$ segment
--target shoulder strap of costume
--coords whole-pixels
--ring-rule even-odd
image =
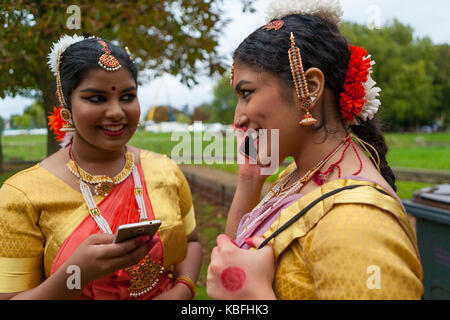
[[[321,196],[302,209],[298,214],[293,217],[282,226],[278,229],[261,244],[258,249],[263,248],[270,241],[294,223],[310,210],[314,206],[325,199],[343,191],[348,190],[354,189],[360,187],[366,187],[369,185],[352,185],[336,189]],[[372,187],[381,193],[393,197],[389,193],[385,192],[385,191],[375,187]]]

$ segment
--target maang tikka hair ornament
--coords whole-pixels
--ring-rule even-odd
[[[98,62],[99,66],[108,71],[116,71],[122,67],[117,59],[117,58],[112,55],[111,56],[111,51],[108,47],[105,41],[101,40],[97,41],[102,45],[102,49],[105,53],[100,57]]]

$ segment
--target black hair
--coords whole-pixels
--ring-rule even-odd
[[[339,109],[339,97],[343,89],[351,54],[348,41],[339,31],[337,26],[318,16],[293,14],[282,18],[284,25],[281,29],[269,31],[259,28],[247,37],[238,47],[235,51],[233,57],[236,65],[242,64],[260,71],[268,72],[278,77],[282,83],[281,87],[290,90],[294,89],[294,84],[288,56],[288,51],[290,47],[290,33],[294,33],[296,45],[300,48],[304,70],[315,67],[321,70],[325,78],[325,87],[332,91],[336,108],[333,112],[340,115]],[[379,154],[381,163],[380,167],[382,175],[395,191],[395,177],[386,160],[386,154],[388,150],[380,125],[375,120],[363,121],[359,119],[361,126],[351,126],[352,131],[360,138],[374,146]],[[313,129],[317,130],[324,127],[327,134],[326,112],[322,110],[321,122]],[[293,95],[286,95],[287,100]]]
[[[97,38],[88,38],[70,45],[62,54],[59,69],[63,95],[68,108],[71,109],[71,97],[72,93],[84,79],[87,72],[96,68],[101,68],[98,64],[99,58],[105,53],[102,49],[102,45],[99,43],[99,39],[105,42],[110,50],[112,55],[117,58],[122,67],[130,71],[131,74],[137,85],[137,76],[138,72],[137,68],[125,50],[117,46],[106,40]]]

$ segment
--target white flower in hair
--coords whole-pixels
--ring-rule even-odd
[[[339,26],[341,22],[341,18],[343,15],[343,11],[339,0],[276,0],[268,6],[266,21],[269,22],[275,19],[279,19],[292,14],[300,14],[318,16],[323,18],[333,24]]]
[[[62,149],[66,147],[71,143],[73,138],[75,134],[75,132],[67,132],[64,136],[63,140],[59,143],[61,149]]]
[[[54,73],[55,77],[58,71],[58,58],[59,52],[63,53],[69,46],[77,42],[84,40],[85,38],[81,36],[76,35],[72,36],[64,35],[58,40],[58,42],[53,43],[53,46],[49,55],[48,56],[48,66],[49,64],[51,71]]]
[[[381,90],[379,87],[375,87],[376,82],[372,78],[370,74],[373,72],[371,67],[369,70],[369,74],[367,82],[363,83],[364,88],[365,92],[365,98],[364,96],[365,103],[363,106],[361,112],[357,115],[365,121],[373,119],[379,108],[381,104],[381,100],[377,99]],[[373,61],[371,61],[371,65],[374,65],[376,63]]]

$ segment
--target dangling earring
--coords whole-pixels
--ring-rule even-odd
[[[62,107],[60,113],[61,118],[66,122],[62,127],[60,130],[60,131],[65,132],[74,132],[75,130],[75,128],[72,123],[72,119],[70,111],[64,107]]]
[[[233,86],[234,80],[234,63],[233,63],[231,68],[230,75],[230,86]]]
[[[302,118],[299,124],[306,126],[314,125],[318,122],[309,112],[316,97],[312,98],[310,96],[303,67],[300,51],[300,48],[296,46],[295,41],[295,37],[291,31],[291,47],[289,50],[289,57],[291,69],[298,100],[302,108],[306,113]]]

